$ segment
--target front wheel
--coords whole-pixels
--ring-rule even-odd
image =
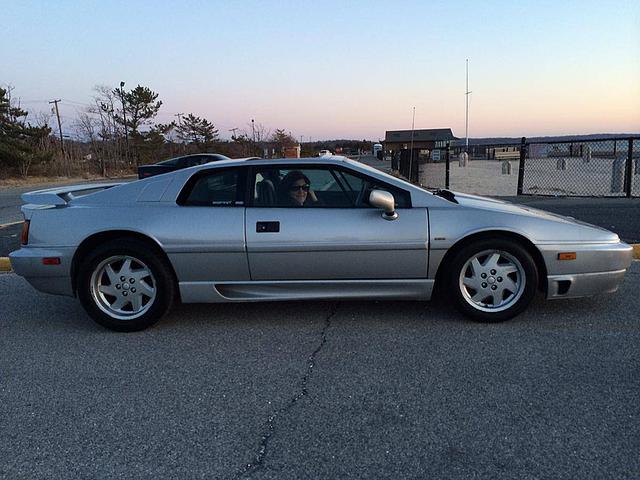
[[[495,322],[510,319],[523,311],[535,296],[538,282],[538,272],[534,261],[528,251],[516,242],[505,239],[485,239],[465,247],[456,254],[452,261],[449,276],[449,289],[459,310],[476,321]]]
[[[138,331],[155,324],[168,310],[173,302],[175,290],[171,268],[164,259],[160,258],[144,243],[134,239],[121,239],[109,242],[97,248],[80,265],[78,276],[78,296],[87,313],[99,324],[107,328],[118,331]]]

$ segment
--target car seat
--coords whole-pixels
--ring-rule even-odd
[[[257,204],[263,206],[276,206],[276,190],[274,185],[272,181],[268,179],[264,179],[256,184]]]

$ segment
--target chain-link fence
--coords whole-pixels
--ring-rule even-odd
[[[579,140],[572,141],[528,142],[523,138],[519,144],[454,145],[428,150],[413,149],[396,152],[392,159],[392,170],[396,170],[405,178],[429,188],[443,188],[484,195],[527,195],[605,197],[640,196],[640,137]]]
[[[468,150],[466,146],[456,145],[448,145],[430,150],[415,150],[412,159],[409,150],[397,152],[396,158],[392,160],[392,170],[397,170],[404,177],[427,188],[438,188],[451,189],[457,191],[485,195],[516,195],[517,181],[520,152],[520,144],[487,144],[485,145],[469,145]]]
[[[518,194],[527,195],[543,195],[609,197],[632,196],[633,177],[638,175],[637,169],[632,168],[634,161],[640,153],[634,146],[634,139],[602,139],[598,140],[563,142],[530,142],[525,144],[524,153],[524,162],[520,164]]]
[[[640,139],[634,139],[632,142],[632,171],[631,192],[631,196],[636,197],[640,197]]]
[[[410,150],[402,150],[397,153],[397,159],[396,167],[392,162],[392,170],[397,169],[402,176],[408,179],[412,182],[428,188],[448,188],[448,176],[449,147],[445,148],[429,150],[423,149],[415,149],[412,156]]]

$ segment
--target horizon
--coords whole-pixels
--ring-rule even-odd
[[[91,102],[95,85],[115,87],[125,80],[125,90],[140,84],[158,93],[163,105],[155,121],[168,124],[179,113],[192,113],[213,122],[223,139],[229,139],[232,128],[250,131],[251,118],[272,131],[281,127],[302,142],[343,139],[382,139],[386,130],[411,130],[412,108],[416,108],[415,129],[451,128],[456,137],[464,138],[465,96],[465,59],[469,58],[469,138],[567,136],[603,133],[626,135],[640,130],[640,3],[628,1],[600,2],[539,2],[515,5],[502,0],[479,6],[462,2],[403,2],[390,6],[380,1],[345,5],[339,2],[253,2],[230,3],[186,1],[179,11],[149,2],[57,2],[53,4],[27,3],[5,6],[4,37],[21,40],[0,42],[0,54],[10,68],[0,76],[0,86],[13,85],[13,96],[31,115],[49,111],[48,101],[61,98],[60,110],[65,133],[72,131],[74,118]]]

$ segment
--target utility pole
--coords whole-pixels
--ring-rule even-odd
[[[126,148],[126,152],[125,156],[127,160],[127,163],[129,163],[129,144],[127,127],[126,112],[124,96],[124,92],[123,88],[126,82],[122,81],[120,83],[120,95],[122,104],[123,112],[123,116],[124,128]]]
[[[174,114],[174,117],[177,117],[177,125],[179,129],[182,125],[182,119],[183,113]],[[180,143],[182,147],[182,151],[185,152],[186,150],[186,146],[184,142],[185,141],[181,141]],[[180,131],[179,130],[177,135],[179,140],[182,140]]]
[[[468,122],[469,100],[469,94],[473,93],[469,90],[468,67],[468,59],[466,59],[466,86],[465,93],[466,103],[465,126],[465,151],[468,151],[469,142],[468,133]]]
[[[412,173],[413,150],[414,146],[414,138],[415,116],[415,107],[414,105],[413,110],[412,127],[411,131],[410,152],[409,174],[409,181],[411,181]]]
[[[251,119],[252,134],[252,138],[251,153],[253,156],[255,153],[256,144],[255,137],[255,124],[254,119]]]
[[[232,128],[228,130],[232,132],[232,140],[235,140],[237,138],[236,135],[236,131],[239,129],[237,128]]]
[[[59,133],[61,145],[61,150],[64,160],[65,154],[62,131],[61,129],[61,125],[59,113],[58,104],[58,103],[62,100],[58,99],[56,100],[50,101],[47,103],[56,105],[55,106],[55,110],[59,129]]]

